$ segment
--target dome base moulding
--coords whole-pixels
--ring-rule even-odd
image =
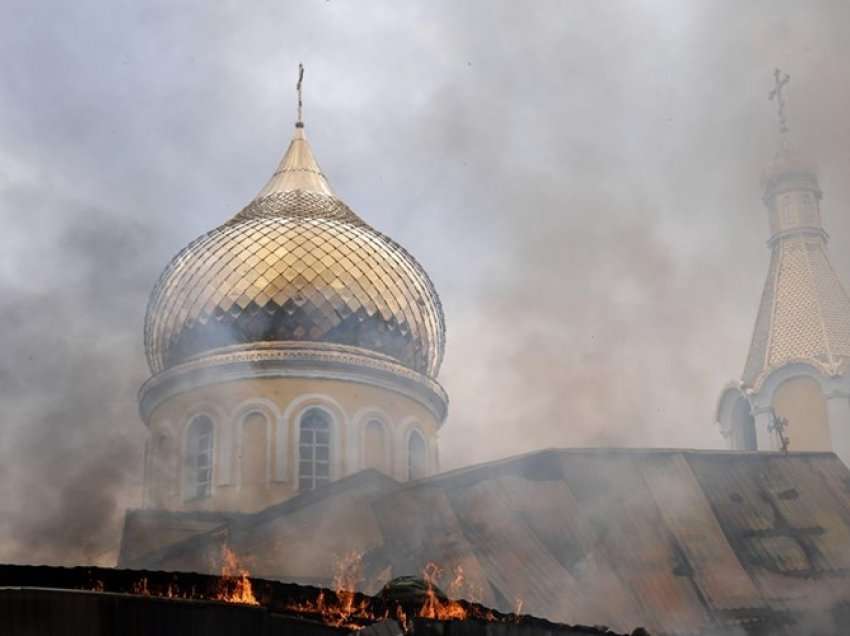
[[[251,378],[266,378],[287,377],[317,379],[340,380],[370,385],[396,392],[420,403],[432,413],[438,422],[444,422],[447,413],[448,395],[439,383],[386,357],[359,348],[317,343],[287,343],[273,342],[260,346],[256,343],[249,346],[230,347],[181,364],[154,375],[140,388],[139,399],[140,414],[145,423],[156,408],[169,398],[202,386]]]

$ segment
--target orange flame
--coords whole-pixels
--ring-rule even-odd
[[[426,584],[425,598],[418,609],[396,605],[373,607],[371,599],[358,596],[356,590],[364,584],[362,555],[357,552],[350,552],[337,559],[332,579],[333,593],[321,591],[311,600],[290,600],[284,607],[289,611],[314,615],[327,625],[345,628],[353,631],[375,621],[388,618],[396,619],[406,634],[411,629],[411,617],[417,617],[445,621],[474,619],[494,622],[519,621],[524,604],[522,598],[516,598],[514,617],[498,617],[493,611],[479,605],[483,589],[466,578],[463,568],[459,564],[447,573],[433,562],[427,564],[421,574]],[[130,592],[138,595],[174,598],[207,598],[232,603],[259,606],[248,571],[240,562],[236,554],[225,544],[221,554],[221,573],[213,593],[197,590],[195,586],[182,588],[175,582],[150,582],[147,577],[142,577],[131,585]],[[95,580],[89,583],[92,590],[104,591],[103,581]],[[450,598],[439,592],[438,585],[442,580]]]
[[[358,603],[355,602],[357,585],[362,581],[362,554],[352,550],[337,561],[333,581],[333,585],[337,598],[337,603],[324,606],[323,617],[328,624],[339,626],[348,624],[353,616],[364,617],[371,617],[367,600],[362,600]]]
[[[252,605],[260,605],[254,595],[248,571],[240,566],[238,558],[225,544],[222,549],[222,566],[218,592],[215,598],[224,602]]]
[[[427,586],[426,600],[419,612],[419,617],[441,620],[464,620],[468,618],[469,613],[466,607],[457,601],[440,599],[435,592],[436,583],[441,574],[440,568],[432,562],[427,564],[422,574]],[[455,576],[449,589],[459,590],[458,585],[463,585],[463,570],[459,567],[455,571]]]
[[[356,600],[356,588],[362,580],[362,555],[354,550],[337,559],[333,581],[335,599],[327,599],[324,592],[320,592],[315,601],[289,605],[290,610],[320,614],[324,623],[333,626],[354,629],[363,628],[354,621],[374,621],[376,617],[370,608],[368,599]]]

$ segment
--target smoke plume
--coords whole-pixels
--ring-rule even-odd
[[[850,284],[850,180],[845,179],[850,157],[847,2],[760,2],[466,3],[303,3],[209,4],[6,3],[0,11],[0,54],[8,63],[0,75],[0,289],[3,299],[0,372],[0,562],[113,563],[124,508],[139,505],[144,428],[136,412],[136,391],[147,375],[141,338],[146,297],[169,258],[191,239],[224,221],[255,195],[285,149],[294,119],[297,64],[306,64],[304,118],[314,149],[335,190],[368,222],[406,246],[432,275],[447,312],[448,350],[440,378],[453,400],[440,440],[443,469],[546,446],[596,445],[721,447],[712,412],[721,386],[742,370],[768,257],[766,215],[761,202],[761,173],[777,148],[775,114],[767,95],[774,65],[792,74],[788,109],[794,143],[817,164],[835,266]]]

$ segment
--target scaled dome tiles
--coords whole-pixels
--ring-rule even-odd
[[[152,294],[146,318],[145,339],[148,362],[154,374],[223,347],[274,342],[318,342],[352,346],[383,354],[429,377],[436,377],[444,351],[444,320],[438,296],[426,273],[410,254],[392,240],[372,228],[333,195],[299,127],[276,173],[254,201],[228,222],[193,241],[176,256],[162,274]]]

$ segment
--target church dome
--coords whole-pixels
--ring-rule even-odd
[[[354,347],[385,356],[432,378],[436,377],[444,352],[444,319],[438,295],[425,271],[405,249],[367,224],[334,194],[314,158],[299,121],[293,139],[276,172],[254,200],[229,221],[191,242],[171,260],[152,292],[145,321],[145,343],[148,362],[154,373],[226,348],[305,343],[322,343]]]

